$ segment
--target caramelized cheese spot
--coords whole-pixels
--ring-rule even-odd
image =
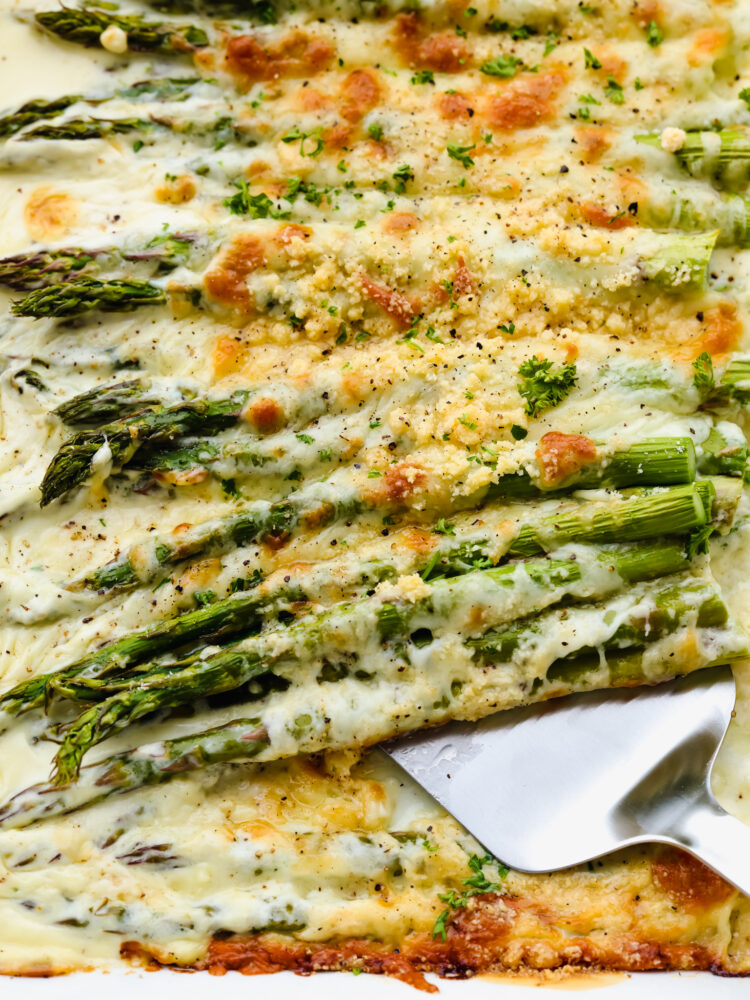
[[[582,151],[582,157],[586,163],[596,163],[606,151],[611,147],[615,134],[612,130],[604,126],[587,125],[575,128],[575,138]]]
[[[383,222],[382,227],[385,232],[395,235],[402,235],[416,228],[419,224],[418,220],[414,214],[409,212],[392,212],[387,215]]]
[[[541,439],[535,454],[540,467],[542,485],[548,489],[559,485],[586,465],[596,461],[598,451],[593,441],[584,435],[566,434],[555,432],[547,432]]]
[[[341,97],[340,104],[342,116],[351,123],[355,123],[361,120],[366,114],[380,103],[382,95],[381,87],[377,73],[374,69],[366,68],[355,70],[347,75],[341,85]]]
[[[226,252],[222,254],[219,261],[204,275],[204,287],[210,297],[226,306],[247,308],[252,305],[251,295],[247,285],[247,279],[250,274],[265,263],[264,249],[260,239],[252,234],[240,234],[234,238]]]
[[[384,472],[382,481],[384,497],[388,502],[399,504],[407,501],[415,495],[425,483],[426,477],[425,472],[416,464],[410,461],[403,461],[388,467]]]
[[[435,98],[440,117],[447,120],[469,119],[473,116],[474,110],[468,98],[459,93],[452,94],[444,93]]]
[[[490,98],[487,103],[485,114],[490,124],[497,128],[509,130],[533,127],[554,117],[557,109],[557,100],[566,82],[566,78],[562,70],[557,69],[537,74],[523,74],[506,84],[498,95]]]
[[[394,320],[399,327],[404,328],[409,326],[416,312],[414,305],[408,297],[394,289],[373,280],[365,273],[361,273],[360,280],[365,297],[377,304]]]
[[[246,85],[261,81],[267,81],[287,77],[313,76],[325,68],[333,58],[334,51],[328,42],[298,29],[286,35],[273,45],[266,47],[253,35],[239,35],[230,39],[226,48],[226,66],[230,73]]]
[[[30,196],[24,209],[24,222],[31,237],[38,241],[47,241],[60,239],[69,233],[76,220],[78,213],[78,204],[69,194],[44,186],[34,190]]]
[[[614,214],[602,206],[592,202],[586,202],[579,207],[580,216],[587,224],[597,227],[618,230],[632,226],[635,222],[629,214],[618,212]]]
[[[668,895],[675,904],[684,909],[699,911],[712,908],[723,903],[735,893],[735,889],[707,866],[686,852],[675,848],[668,848],[651,862],[652,875],[659,888]]]
[[[393,42],[403,61],[411,67],[431,70],[448,73],[454,73],[468,69],[472,62],[470,50],[463,39],[452,32],[447,31],[425,35],[418,15],[413,12],[398,14],[393,32]]]
[[[261,397],[250,402],[242,413],[243,419],[252,424],[255,429],[261,433],[271,433],[280,430],[284,422],[284,411],[277,401],[269,397]]]
[[[156,197],[158,201],[171,204],[183,204],[189,202],[196,195],[196,185],[194,179],[189,175],[182,175],[174,180],[166,182],[156,189]]]

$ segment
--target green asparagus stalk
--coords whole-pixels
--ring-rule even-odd
[[[199,399],[186,401],[169,407],[154,406],[91,431],[81,431],[68,441],[56,454],[46,472],[41,486],[42,506],[84,482],[91,474],[95,457],[105,449],[112,466],[120,467],[125,466],[145,443],[160,444],[187,434],[212,434],[232,426],[239,420],[242,409],[250,393],[239,389],[229,398],[214,400]]]
[[[20,137],[23,141],[36,140],[87,140],[134,132],[145,132],[153,129],[156,125],[152,121],[135,118],[103,119],[88,117],[90,118],[70,120],[59,124],[43,124],[27,131]]]
[[[472,628],[471,621],[501,621],[542,609],[566,597],[587,598],[598,597],[639,581],[680,571],[689,564],[683,544],[615,547],[607,550],[579,551],[568,557],[535,559],[434,582],[427,598],[396,603],[367,596],[351,603],[344,603],[282,629],[286,639],[279,651],[278,629],[246,641],[243,646],[203,658],[196,656],[186,662],[141,672],[137,677],[85,678],[79,674],[67,680],[57,677],[47,682],[55,695],[80,701],[105,699],[86,711],[66,729],[56,760],[57,780],[64,785],[76,779],[83,755],[93,746],[147,714],[234,689],[271,670],[276,662],[288,663],[291,648],[304,648],[307,657],[325,649],[332,636],[349,636],[343,647],[353,654],[351,643],[374,626],[382,643],[429,643],[452,615],[451,630],[458,623],[455,615],[463,616],[464,628]]]
[[[35,100],[25,103],[15,111],[0,118],[0,136],[6,136],[14,134],[29,125],[41,120],[57,117],[70,107],[83,99],[80,95],[70,95],[50,100]]]
[[[703,200],[699,201],[692,193],[683,195],[673,191],[666,201],[660,201],[658,197],[650,198],[639,204],[639,217],[646,225],[663,229],[677,229],[691,232],[700,231],[707,232],[718,230],[717,245],[747,248],[750,244],[750,198],[742,194],[721,193],[713,191],[703,193]]]
[[[99,253],[98,251],[74,250],[41,251],[37,253],[17,255],[0,260],[0,284],[17,291],[37,289],[46,285],[67,280],[72,276],[77,278],[89,273]]]
[[[612,502],[588,503],[539,518],[536,525],[531,517],[521,528],[507,551],[512,555],[531,555],[550,550],[572,541],[585,541],[589,543],[628,542],[688,533],[707,524],[712,515],[711,506],[716,492],[713,483],[706,481],[699,484],[684,485],[666,489],[640,489],[632,491],[631,495]],[[436,565],[442,569],[446,555]],[[454,555],[450,553],[448,564]]]
[[[49,696],[51,681],[67,682],[75,678],[99,678],[130,671],[139,664],[194,643],[213,644],[257,632],[263,619],[285,602],[305,598],[296,588],[282,588],[271,596],[259,595],[254,592],[242,593],[195,611],[179,615],[118,639],[60,670],[39,675],[14,687],[0,698],[0,710],[7,715],[17,715],[46,704]]]
[[[169,234],[157,235],[140,250],[129,250],[113,247],[85,250],[81,248],[69,248],[14,255],[0,260],[0,285],[16,290],[33,290],[60,282],[73,280],[124,261],[137,263],[153,261],[157,265],[156,273],[167,273],[186,260],[193,246],[200,239],[198,234]]]
[[[158,403],[157,396],[149,392],[141,379],[133,379],[102,387],[98,387],[80,394],[57,407],[53,412],[66,424],[80,426],[99,426]]]
[[[146,281],[126,280],[99,281],[94,279],[82,279],[52,286],[48,288],[40,288],[13,304],[12,311],[16,316],[73,318],[93,310],[108,312],[124,312],[133,311],[142,307],[166,303],[166,295],[162,289]]]
[[[146,52],[157,51],[163,54],[191,54],[194,50],[208,45],[208,36],[204,30],[195,26],[171,25],[159,21],[147,19],[137,15],[123,15],[104,10],[64,8],[58,10],[37,12],[34,16],[37,25],[63,40],[88,47],[102,47],[101,34],[111,26],[116,26],[127,34],[129,51]]]
[[[674,154],[682,166],[694,176],[710,178],[729,190],[743,190],[750,178],[750,134],[746,129],[734,128],[717,131],[689,130],[680,149]],[[636,141],[661,148],[661,133],[636,136]]]
[[[221,17],[230,17],[247,19],[266,24],[276,23],[277,17],[275,0],[149,0],[149,5],[160,12],[174,14],[186,14],[195,13],[214,18]]]
[[[181,665],[179,670],[172,668],[153,673],[126,690],[103,701],[82,713],[66,733],[55,761],[55,783],[62,785],[71,783],[78,775],[82,758],[85,753],[117,730],[150,713],[174,707],[205,696],[218,694],[235,689],[266,672],[267,668],[262,659],[253,651],[229,650],[206,659],[196,658]]]
[[[713,428],[708,436],[701,444],[699,449],[698,468],[701,473],[708,476],[716,476],[743,477],[747,468],[748,452],[747,442],[740,428],[727,422],[722,422]]]
[[[670,582],[653,594],[653,606],[647,614],[640,610],[626,617],[597,648],[582,646],[566,657],[555,662],[547,671],[547,679],[557,681],[566,677],[571,682],[575,679],[570,676],[571,664],[576,664],[572,672],[577,673],[580,659],[596,656],[599,665],[599,647],[606,653],[643,648],[671,633],[690,621],[698,628],[719,628],[727,623],[729,616],[726,606],[715,588],[704,580],[681,580],[676,583]],[[474,651],[475,658],[482,663],[498,664],[507,662],[519,649],[542,640],[551,616],[543,614],[535,617],[520,619],[503,628],[490,629],[477,639],[469,639],[468,644]]]
[[[466,538],[459,529],[455,535],[441,536],[440,546],[422,557],[416,557],[413,566],[403,568],[403,572],[421,572],[428,577],[462,572],[478,563],[486,566],[489,555],[493,554],[535,555],[574,540],[594,542],[633,541],[655,537],[685,534],[707,523],[702,501],[693,484],[672,488],[651,490],[626,497],[614,495],[606,501],[562,502],[553,513],[530,506],[506,542],[499,544],[504,535],[490,523],[483,533]],[[187,559],[221,554],[269,537],[278,543],[302,530],[309,523],[320,527],[357,516],[366,507],[356,493],[321,495],[316,487],[310,491],[303,490],[278,504],[257,503],[236,513],[200,524],[176,538],[170,536],[148,539],[121,556],[68,586],[72,589],[120,590],[151,583],[171,567]]]
[[[714,406],[724,406],[731,403],[747,406],[750,401],[750,359],[744,358],[736,358],[729,362],[720,377],[718,383],[714,383],[708,386],[705,398],[704,405],[710,408]],[[694,364],[699,364],[697,359]]]
[[[720,232],[716,230],[708,233],[697,233],[681,236],[671,235],[668,243],[651,255],[642,259],[640,263],[640,268],[645,278],[663,291],[678,293],[703,291],[707,288],[710,260]]]
[[[44,819],[69,813],[117,794],[165,782],[181,774],[215,764],[240,760],[251,760],[270,745],[268,735],[259,718],[237,719],[224,726],[123,752],[82,769],[80,781],[76,785],[63,788],[53,783],[36,784],[15,796],[0,810],[0,825],[6,829],[25,827]]]
[[[585,466],[563,482],[555,484],[554,489],[585,488],[601,488],[620,489],[624,487],[658,485],[671,485],[690,482],[695,478],[696,466],[695,449],[691,438],[659,438],[649,439],[613,454],[603,461]],[[533,497],[545,492],[545,485],[539,481],[534,481],[526,470],[522,469],[519,473],[504,476],[496,483],[491,485],[486,495],[487,501],[499,497]]]

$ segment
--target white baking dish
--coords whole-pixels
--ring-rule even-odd
[[[349,973],[320,973],[310,977],[300,977],[290,973],[250,977],[232,973],[217,978],[203,973],[188,974],[165,971],[155,973],[129,972],[76,974],[52,979],[0,978],[0,996],[6,1000],[130,1000],[137,992],[138,1000],[417,1000],[421,997],[436,996],[444,1000],[530,1000],[534,997],[559,998],[561,993],[595,992],[603,1000],[708,1000],[737,1000],[748,997],[750,989],[747,979],[716,977],[706,973],[585,974],[563,977],[547,987],[534,977],[486,977],[463,981],[449,981],[427,976],[439,989],[439,994],[427,994],[404,984],[381,976],[361,975],[356,977]]]

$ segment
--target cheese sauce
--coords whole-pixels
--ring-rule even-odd
[[[1,257],[67,251],[77,258],[66,280],[146,282],[156,304],[126,311],[97,308],[65,320],[17,306],[55,274],[15,285],[0,268],[0,674],[3,690],[75,662],[134,630],[250,593],[267,602],[258,624],[230,640],[274,669],[245,678],[245,696],[211,690],[111,734],[63,796],[69,812],[20,828],[0,822],[0,972],[112,968],[135,940],[164,963],[201,964],[211,941],[266,932],[309,943],[369,938],[395,949],[411,936],[431,942],[444,910],[453,921],[479,845],[372,745],[395,732],[594,686],[659,680],[715,662],[734,661],[738,706],[714,771],[716,795],[726,809],[750,825],[750,579],[750,510],[745,494],[702,554],[676,544],[668,570],[630,578],[617,560],[621,538],[579,534],[524,552],[520,532],[595,509],[603,517],[644,485],[655,504],[673,482],[611,481],[622,455],[654,438],[679,439],[703,476],[722,475],[736,453],[741,480],[747,423],[741,394],[710,406],[692,362],[707,351],[717,378],[747,351],[750,277],[746,164],[727,158],[718,127],[750,127],[749,17],[740,2],[582,3],[478,0],[476,5],[339,2],[281,6],[275,24],[119,5],[116,13],[166,21],[176,33],[198,25],[209,44],[145,53],[118,27],[88,49],[40,31],[32,15],[53,5],[3,0],[0,71],[14,105],[69,96],[68,106],[0,136]],[[623,967],[627,941],[658,942],[666,964],[750,971],[750,904],[720,890],[698,910],[658,876],[658,855],[645,849],[548,877],[523,876],[490,859],[481,869],[500,890],[511,932],[497,967],[587,962]],[[120,463],[112,429],[94,447],[79,487],[48,498],[39,491],[51,462],[71,437],[121,416],[74,426],[52,411],[88,390],[125,382],[151,406],[242,398],[228,422],[209,434],[186,434],[178,457],[160,440]],[[102,793],[113,757],[137,747],[152,762],[177,740],[240,720],[258,743],[254,762],[214,763],[122,796]],[[72,714],[58,707],[1,719],[0,800],[46,782]],[[575,373],[573,385],[547,408],[518,392],[531,356]],[[226,524],[239,513],[268,518],[284,504],[299,513],[275,532],[231,534]],[[487,568],[512,554],[546,559],[542,579],[521,566],[496,579]],[[220,632],[180,651],[209,663],[229,640]],[[530,627],[497,655],[498,631],[529,615]],[[455,577],[440,572],[454,545],[465,545]],[[688,162],[686,143],[703,127],[703,150]],[[620,655],[639,628],[637,665]],[[689,943],[692,958],[667,952]]]

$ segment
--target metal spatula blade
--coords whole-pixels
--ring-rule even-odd
[[[721,810],[710,789],[710,771],[735,706],[735,686],[730,667],[717,667],[656,687],[594,692],[553,700],[530,708],[501,712],[475,723],[453,723],[386,743],[382,748],[469,830],[495,856],[518,871],[546,872],[580,863],[628,845],[657,841],[686,848],[745,892],[750,894],[750,828]]]

